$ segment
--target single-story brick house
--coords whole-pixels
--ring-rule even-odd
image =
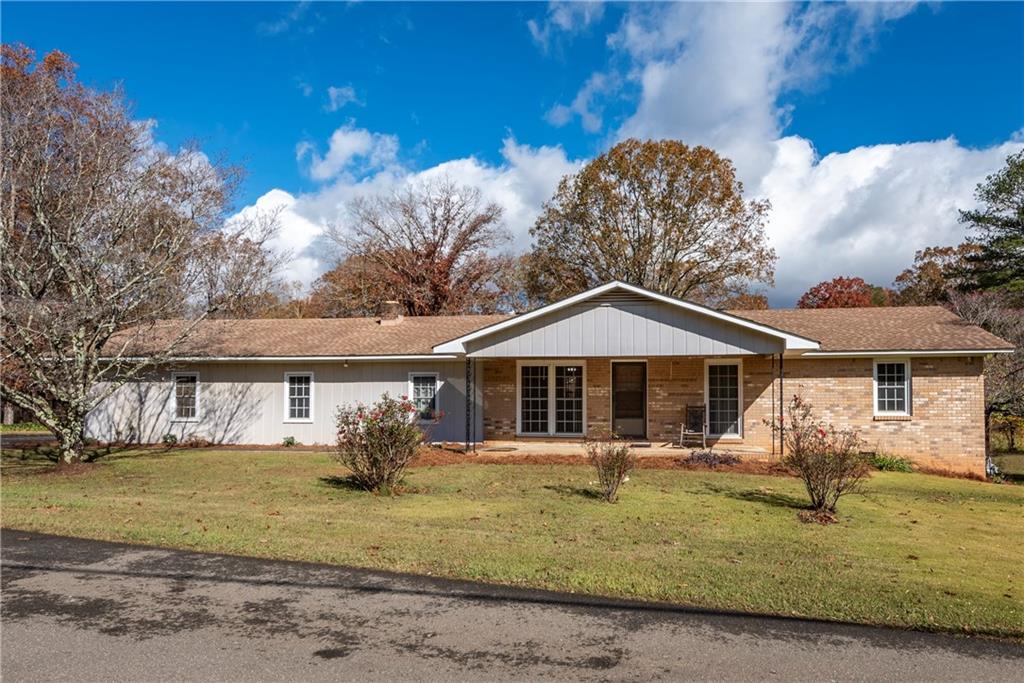
[[[410,396],[422,409],[432,440],[462,442],[575,439],[610,430],[626,438],[661,443],[676,442],[687,406],[704,406],[709,441],[777,454],[781,446],[764,420],[777,416],[788,398],[797,393],[811,401],[822,419],[859,429],[869,443],[927,465],[975,473],[984,472],[984,356],[1012,351],[1012,345],[938,307],[718,311],[619,282],[612,282],[522,315],[403,317],[392,307],[377,318],[208,321],[180,348],[176,362],[121,388],[90,415],[89,435],[105,440],[124,439],[157,442],[168,432],[182,438],[194,435],[219,443],[278,444],[287,436],[307,444],[332,442],[336,406],[376,400],[383,392]]]

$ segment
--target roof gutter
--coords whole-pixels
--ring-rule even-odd
[[[808,351],[803,353],[798,357],[807,358],[849,358],[894,356],[905,357],[952,357],[981,356],[993,354],[1004,354],[1013,353],[1015,349],[1004,349],[986,349],[968,350],[964,349],[946,350],[886,350],[844,351]]]
[[[408,354],[406,355],[374,355],[352,356],[206,356],[179,356],[167,358],[165,362],[258,362],[262,363],[283,362],[345,362],[402,361],[437,360],[455,360],[460,359],[461,355],[451,354]],[[149,360],[149,357],[125,357],[120,360],[135,361]],[[116,360],[110,357],[102,360]]]

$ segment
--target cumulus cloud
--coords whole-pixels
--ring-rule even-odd
[[[322,157],[314,144],[308,141],[300,142],[296,148],[296,157],[299,162],[308,161],[307,173],[315,180],[322,181],[329,180],[344,172],[354,171],[364,173],[393,165],[397,160],[398,140],[396,136],[371,132],[367,129],[355,127],[351,122],[334,131],[329,140],[327,151]]]
[[[293,255],[284,274],[289,281],[299,282],[305,290],[325,270],[332,266],[336,255],[325,235],[330,225],[344,230],[349,219],[347,207],[356,197],[387,193],[404,185],[444,178],[479,189],[485,201],[494,202],[503,207],[505,224],[512,236],[514,250],[522,250],[529,242],[529,230],[540,211],[542,203],[549,198],[562,177],[579,169],[583,161],[569,159],[561,147],[522,145],[510,136],[501,143],[502,163],[492,164],[471,156],[452,160],[424,169],[413,169],[398,163],[398,138],[348,126],[336,131],[331,137],[328,154],[320,158],[311,144],[299,151],[299,159],[311,158],[310,176],[326,181],[315,191],[295,196],[281,189],[273,189],[259,198],[254,205],[242,211],[281,209],[281,231],[270,247]],[[382,147],[387,148],[386,163],[369,166],[364,162]]]
[[[350,84],[342,87],[332,86],[328,87],[327,91],[328,99],[325,109],[330,112],[335,112],[351,103],[357,104],[361,104],[354,88]]]
[[[855,67],[869,57],[880,33],[915,9],[915,5],[874,3],[790,5],[774,4],[678,4],[632,6],[608,41],[613,54],[606,73],[613,76],[620,69],[637,90],[637,105],[612,138],[670,138],[711,146],[734,161],[748,196],[769,199],[773,206],[768,229],[769,238],[779,254],[772,305],[790,305],[810,285],[838,274],[860,276],[883,286],[911,262],[915,251],[927,246],[959,243],[965,235],[957,221],[958,209],[972,206],[974,185],[1003,164],[1006,156],[1022,146],[1013,142],[981,150],[966,149],[954,139],[861,147],[819,158],[810,140],[785,135],[789,112],[779,103],[782,95],[795,89],[820,87],[831,74]],[[594,88],[594,75],[583,84],[572,106],[549,111],[548,122],[564,125],[578,112],[585,130],[595,129],[582,112],[600,111],[602,97],[623,97],[622,87]]]
[[[299,206],[297,198],[284,190],[274,189],[261,196],[254,204],[244,208],[236,216],[229,220],[254,218],[260,216],[277,215],[278,221],[277,231],[266,245],[277,254],[288,255],[288,259],[283,265],[280,274],[283,280],[288,283],[299,283],[303,289],[307,289],[322,268],[320,260],[313,252],[313,245],[323,233],[325,226],[303,215]]]
[[[768,226],[769,239],[779,254],[772,305],[792,305],[799,294],[818,281],[838,275],[859,276],[883,286],[912,261],[915,251],[927,246],[959,243],[964,236],[957,210],[974,206],[974,186],[1002,165],[1007,155],[1024,147],[1020,130],[1003,143],[983,149],[967,149],[954,139],[871,145],[820,156],[810,140],[786,133],[789,114],[782,97],[791,90],[823,87],[831,74],[855,67],[871,56],[879,35],[915,9],[913,4],[676,4],[631,5],[608,40],[609,62],[590,75],[570,103],[557,105],[545,114],[552,126],[579,125],[612,141],[626,137],[671,138],[711,146],[733,160],[749,197],[770,199],[773,207]],[[401,163],[397,136],[364,130],[350,123],[334,131],[323,154],[310,140],[299,144],[296,155],[312,179],[322,182],[316,191],[295,196],[275,189],[259,200],[284,202],[290,226],[282,243],[295,251],[299,280],[307,284],[329,264],[322,233],[328,224],[344,225],[346,204],[361,194],[387,192],[401,184],[441,176],[478,187],[486,198],[501,205],[517,251],[529,248],[529,228],[561,177],[578,169],[583,160],[570,159],[562,147],[533,147],[509,137],[502,142],[502,162],[493,165],[471,156],[455,159],[422,170]],[[551,3],[543,20],[530,22],[531,35],[546,51],[559,36],[570,36],[590,27],[602,17],[601,5]],[[603,109],[613,100],[632,104],[632,111],[615,130],[604,130]]]
[[[959,244],[967,236],[958,219],[958,210],[975,205],[973,195],[977,183],[1005,162],[1006,157],[1024,146],[1013,142],[979,150],[965,148],[952,138],[939,141],[865,146],[819,158],[810,141],[795,135],[776,140],[773,164],[761,183],[761,194],[773,202],[768,233],[778,253],[776,288],[772,298],[779,305],[791,305],[809,286],[837,275],[859,276],[874,284],[890,286],[895,275],[912,262],[915,251],[927,246]]]

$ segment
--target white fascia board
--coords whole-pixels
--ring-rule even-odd
[[[796,335],[719,311],[619,281],[613,281],[521,315],[491,325],[434,347],[435,353],[465,353],[465,343],[520,324],[582,302],[616,289],[620,289],[664,303],[743,327],[784,341],[786,350],[811,350],[820,349],[820,345],[817,341]]]
[[[799,355],[803,358],[851,358],[874,357],[963,357],[1013,353],[1014,349],[997,349],[965,350],[895,350],[873,351],[809,351]]]
[[[332,356],[198,356],[174,356],[166,359],[166,362],[193,362],[197,363],[206,362],[371,362],[419,360],[455,360],[461,357],[454,354],[433,354],[395,355]],[[128,361],[141,361],[150,359],[143,357],[124,358]]]

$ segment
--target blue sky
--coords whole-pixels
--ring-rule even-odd
[[[1019,144],[1024,115],[1024,4],[758,6],[542,4],[248,3],[4,3],[2,40],[23,42],[40,52],[61,48],[80,65],[80,79],[103,89],[121,82],[139,117],[156,121],[158,138],[173,147],[195,137],[210,155],[222,153],[250,170],[238,205],[284,205],[289,213],[280,245],[295,254],[290,276],[306,284],[328,264],[319,235],[327,223],[344,221],[343,203],[356,194],[440,173],[477,186],[505,207],[515,250],[528,246],[527,227],[559,177],[626,135],[667,136],[713,146],[733,158],[751,196],[767,196],[776,208],[769,232],[781,256],[772,303],[786,305],[820,275],[859,274],[886,285],[923,245],[956,241],[955,206],[969,201],[973,185]],[[819,254],[808,256],[808,235]]]

